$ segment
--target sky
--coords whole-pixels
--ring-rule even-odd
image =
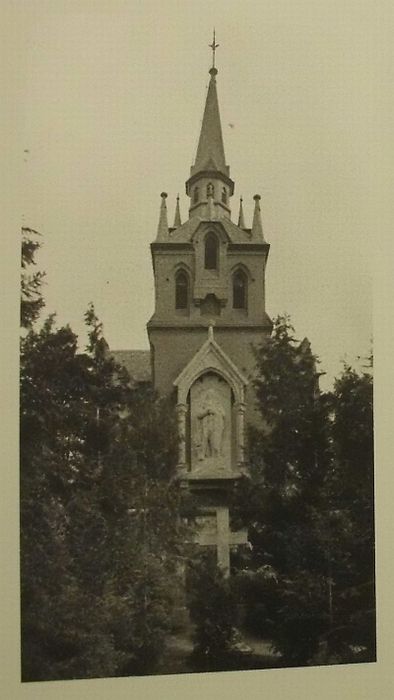
[[[254,193],[260,193],[265,238],[271,245],[266,278],[266,310],[271,317],[288,312],[299,339],[307,336],[321,362],[322,388],[328,388],[346,360],[351,363],[370,354],[372,334],[372,270],[376,208],[373,201],[377,176],[371,164],[378,146],[379,54],[376,49],[383,18],[364,2],[218,0],[214,2],[185,0],[32,1],[24,5],[21,89],[23,109],[20,148],[23,193],[21,223],[41,232],[43,245],[38,257],[39,268],[46,270],[46,314],[56,311],[59,324],[69,323],[85,344],[84,310],[93,301],[111,349],[148,348],[146,325],[153,311],[153,278],[149,245],[156,235],[161,192],[166,190],[170,224],[179,191],[182,221],[187,217],[188,203],[184,186],[194,160],[208,82],[213,25],[217,35],[217,83],[226,158],[235,187],[231,217],[237,222],[239,198],[242,194],[247,227],[251,225]]]

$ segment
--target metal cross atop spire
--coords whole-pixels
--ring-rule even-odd
[[[213,62],[212,67],[215,68],[215,54],[216,50],[219,46],[219,44],[216,44],[216,39],[215,28],[213,31],[213,42],[208,46],[212,49],[213,55]]]

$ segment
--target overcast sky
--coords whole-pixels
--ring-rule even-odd
[[[183,189],[195,154],[209,76],[211,31],[215,24],[217,36],[218,91],[226,157],[236,189],[232,202],[233,220],[237,221],[239,196],[243,195],[247,226],[251,224],[253,195],[260,192],[265,236],[271,247],[267,272],[267,311],[271,317],[288,311],[300,339],[307,335],[327,374],[323,387],[341,370],[341,360],[369,355],[372,332],[372,249],[374,241],[373,170],[370,165],[377,138],[377,36],[381,18],[364,2],[200,0],[87,1],[33,0],[26,4],[24,15],[23,140],[20,147],[24,174],[22,223],[44,234],[39,264],[47,273],[46,312],[57,311],[59,323],[69,323],[85,343],[83,312],[93,300],[111,349],[148,348],[145,325],[153,311],[153,280],[149,245],[156,235],[161,191],[166,190],[171,224],[178,191],[183,221],[187,217],[188,201]]]

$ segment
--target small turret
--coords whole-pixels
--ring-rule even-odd
[[[167,241],[169,232],[167,213],[167,208],[166,203],[167,193],[162,191],[161,196],[161,202],[159,220],[156,241]]]
[[[177,228],[181,226],[181,219],[179,201],[179,195],[178,193],[176,200],[176,206],[174,220],[173,228]]]
[[[256,194],[253,198],[255,201],[255,205],[251,233],[251,237],[256,240],[261,239],[259,240],[264,240],[261,214],[260,203],[260,199],[261,199],[260,195]]]
[[[240,204],[238,222],[238,227],[244,229],[246,228],[245,225],[243,209],[243,199],[244,198],[240,197]]]

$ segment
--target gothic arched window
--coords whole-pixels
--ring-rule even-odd
[[[237,270],[233,276],[233,309],[247,309],[247,277],[245,273],[241,270]]]
[[[227,204],[227,194],[226,189],[227,188],[223,187],[221,198],[223,203]]]
[[[216,236],[212,233],[208,233],[205,240],[205,252],[204,265],[206,269],[216,270],[218,267],[218,241]]]
[[[197,187],[195,187],[193,193],[193,203],[197,203],[199,200],[199,188]]]
[[[182,270],[177,272],[175,279],[175,309],[187,309],[189,302],[189,281],[188,276],[186,272]]]

